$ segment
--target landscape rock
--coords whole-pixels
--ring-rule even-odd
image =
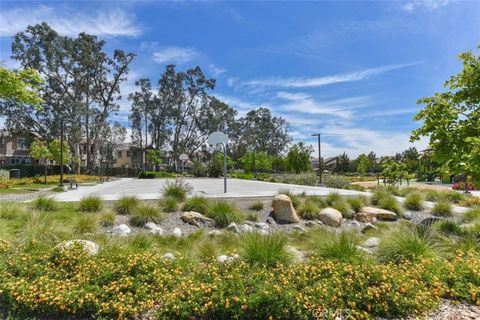
[[[240,233],[240,231],[236,223],[234,222],[233,222],[228,225],[227,230],[231,231],[235,233]]]
[[[255,225],[255,223],[251,221],[247,220],[243,223],[249,226],[254,227]]]
[[[293,229],[301,232],[305,232],[307,231],[304,227],[297,225],[296,224],[293,228]]]
[[[255,228],[263,230],[265,230],[269,229],[269,227],[267,223],[262,222],[258,222],[256,223],[255,224]]]
[[[342,218],[342,214],[337,210],[333,208],[326,208],[321,210],[318,217],[320,221],[322,221],[323,224],[334,227],[339,227],[341,224]]]
[[[222,235],[222,232],[218,230],[212,230],[208,232],[208,235],[211,236],[218,236]]]
[[[305,226],[310,227],[316,226],[318,223],[314,221],[310,220],[305,222]]]
[[[131,233],[131,229],[125,224],[121,224],[117,226],[115,226],[110,230],[110,234],[111,233],[115,235],[125,236]]]
[[[182,233],[181,229],[177,227],[177,228],[174,229],[172,233],[172,235],[178,238],[182,237]]]
[[[372,252],[371,250],[361,246],[356,246],[357,250],[361,251],[368,254],[373,254],[373,250]]]
[[[364,233],[365,233],[371,230],[377,230],[378,228],[372,224],[371,223],[367,223],[362,229],[361,232]]]
[[[144,227],[148,230],[149,230],[150,233],[158,235],[163,235],[164,233],[163,229],[159,226],[153,222],[147,222]]]
[[[234,260],[234,258],[226,255],[221,255],[217,257],[216,260],[218,263],[222,263],[221,264],[230,262]]]
[[[372,238],[368,238],[363,244],[363,247],[369,248],[373,248],[378,246],[380,243],[380,239],[376,237],[370,237]]]
[[[93,256],[97,254],[99,249],[99,246],[95,243],[91,241],[78,239],[74,239],[76,240],[71,240],[64,242],[59,245],[60,248],[66,249],[70,249],[77,245],[79,245],[85,252],[91,256]]]
[[[382,220],[393,221],[398,219],[398,218],[397,214],[391,211],[383,209],[372,207],[367,206],[361,208],[359,213],[356,214],[356,219],[361,222],[373,222],[372,218],[377,218],[375,219]],[[372,220],[370,221],[362,221],[357,218],[360,214],[361,217],[367,217],[367,220]]]
[[[169,253],[165,253],[162,257],[162,259],[169,260],[175,260],[175,256],[171,253],[167,252]]]
[[[354,220],[353,220],[350,222],[352,226],[356,227],[360,227],[361,225],[358,221]]]
[[[403,218],[407,220],[412,220],[413,216],[413,213],[411,211],[407,211],[403,214]]]
[[[272,225],[276,225],[276,224],[275,220],[271,217],[270,216],[266,218],[267,223],[268,223]]]
[[[261,234],[262,235],[268,235],[268,231],[264,229],[257,229],[257,233]]]
[[[214,222],[212,219],[208,218],[201,214],[197,212],[192,211],[188,211],[181,214],[181,220],[186,223],[199,227],[205,226],[212,227],[214,226]]]
[[[296,223],[300,221],[293,206],[291,199],[287,195],[281,194],[277,194],[274,198],[272,202],[272,206],[274,211],[275,220],[279,222],[288,223]]]
[[[293,258],[295,262],[301,262],[305,261],[305,254],[301,251],[292,246],[288,245],[286,247],[286,251],[290,253]]]
[[[246,224],[239,225],[241,226],[239,228],[241,232],[251,232],[253,231],[253,227],[248,224],[244,223]]]

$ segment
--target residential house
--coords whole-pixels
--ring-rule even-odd
[[[29,149],[31,138],[25,136],[12,134],[6,130],[0,128],[0,165],[12,165],[23,164],[28,165],[34,162],[30,156]]]

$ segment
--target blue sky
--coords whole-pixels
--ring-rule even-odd
[[[322,145],[325,157],[347,151],[352,157],[371,150],[380,155],[391,154],[412,146],[408,141],[410,131],[420,125],[411,119],[419,107],[416,100],[442,89],[443,81],[461,68],[456,56],[460,51],[473,50],[480,44],[480,2],[437,0],[408,1],[379,1],[255,2],[121,1],[17,2],[1,1],[0,6],[0,60],[10,68],[17,65],[9,59],[11,36],[31,24],[46,21],[61,34],[72,35],[84,31],[98,35],[107,41],[107,50],[119,48],[139,54],[130,71],[129,81],[122,86],[124,97],[134,89],[134,80],[148,76],[155,84],[166,64],[175,63],[180,70],[200,64],[208,75],[218,80],[214,94],[238,110],[240,115],[251,109],[264,106],[287,119],[294,139],[316,145],[312,133],[321,132],[324,136]],[[125,122],[129,106],[127,100],[122,102],[118,120]],[[415,145],[421,148],[427,143],[422,141]]]

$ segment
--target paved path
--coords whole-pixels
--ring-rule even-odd
[[[268,197],[275,195],[278,191],[287,189],[294,193],[299,194],[304,192],[309,195],[327,195],[332,192],[336,192],[344,196],[369,195],[369,193],[350,190],[333,189],[329,188],[274,183],[236,179],[228,179],[228,192],[223,194],[223,179],[203,178],[190,178],[185,179],[193,188],[193,194],[200,194],[207,197],[218,198]],[[170,179],[142,179],[124,178],[116,181],[100,184],[93,186],[82,186],[77,190],[72,190],[62,193],[57,194],[53,197],[60,201],[78,201],[83,197],[89,195],[95,195],[100,197],[104,200],[116,200],[125,195],[131,196],[134,195],[141,199],[157,199],[161,198],[161,187]]]

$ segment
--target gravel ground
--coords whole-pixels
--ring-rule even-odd
[[[30,193],[16,194],[0,194],[0,201],[6,201],[23,202],[30,201],[38,197],[43,195],[44,196],[56,194],[57,193],[47,190],[41,190],[39,191],[35,191]]]
[[[480,307],[470,304],[459,303],[455,303],[449,300],[444,300],[438,309],[434,311],[423,319],[434,320],[476,320],[480,319]],[[418,318],[406,318],[409,320],[413,320]]]

